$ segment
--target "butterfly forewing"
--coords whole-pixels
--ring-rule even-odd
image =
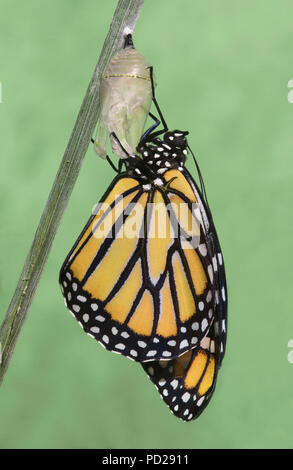
[[[123,175],[117,177],[102,200],[103,201],[89,221],[67,258],[61,270],[60,281],[67,306],[88,334],[93,336],[106,348],[138,361],[171,359],[196,346],[206,334],[213,319],[213,283],[210,270],[211,263],[203,223],[195,217],[193,205],[198,202],[191,187],[184,176],[177,170],[171,170],[164,175],[162,185],[154,186],[148,191],[136,178]],[[193,228],[188,226],[191,219],[196,219]],[[178,212],[179,205],[185,208]]]

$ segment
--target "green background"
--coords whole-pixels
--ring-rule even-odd
[[[222,0],[146,1],[135,31],[135,44],[154,67],[158,81],[157,96],[170,128],[189,129],[189,142],[196,152],[205,181],[226,264],[229,295],[229,331],[226,355],[213,399],[199,419],[190,423],[181,422],[170,413],[140,366],[120,356],[108,352],[84,334],[65,308],[58,284],[58,271],[65,257],[98,200],[114,176],[112,169],[89,149],[12,360],[0,392],[0,448],[251,448],[292,447],[293,364],[288,361],[288,342],[293,336],[292,287],[292,184],[293,160],[292,149],[293,105],[288,102],[288,81],[293,78],[292,33],[293,3],[289,0]],[[2,320],[12,295],[78,111],[110,23],[117,1],[93,0],[30,0],[26,1],[0,0],[0,81],[2,85],[0,112],[1,165],[0,176],[1,239],[0,310]]]

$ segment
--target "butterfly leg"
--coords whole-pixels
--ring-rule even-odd
[[[120,168],[117,169],[108,155],[106,155],[106,159],[112,168],[113,168],[115,172],[119,173],[122,171],[118,169]],[[91,141],[94,145],[95,142],[96,141],[92,138],[91,137]]]
[[[128,151],[124,148],[119,139],[115,133],[116,132],[111,132],[110,134],[110,138],[111,136],[117,143],[121,149],[125,154],[127,158],[131,157],[134,155],[130,155]]]
[[[151,113],[149,113],[149,116],[156,122],[146,130],[140,139],[140,141],[138,145],[139,146],[143,144],[148,141],[147,137],[151,135],[152,131],[156,128],[161,124],[161,122],[156,116]],[[159,132],[162,133],[165,131],[163,130]]]
[[[122,171],[118,169],[120,168],[118,167],[117,169],[116,167],[113,163],[109,156],[107,155],[106,154],[106,159],[110,165],[114,170],[115,172],[119,173]]]

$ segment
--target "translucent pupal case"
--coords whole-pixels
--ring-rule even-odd
[[[107,137],[109,134],[113,151],[116,155],[125,158],[127,155],[123,151],[122,147],[130,154],[134,154],[144,129],[146,120],[152,103],[152,90],[149,64],[139,51],[132,46],[128,46],[115,55],[109,64],[101,81],[100,91],[101,101],[101,113],[94,146],[97,153],[100,157],[105,158],[106,154]],[[111,134],[115,134],[119,140],[120,144]]]

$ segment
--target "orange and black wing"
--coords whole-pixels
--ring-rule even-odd
[[[155,361],[141,364],[158,390],[161,396],[174,415],[186,421],[189,421],[198,417],[207,405],[214,391],[216,382],[218,369],[216,351],[215,327],[213,324],[210,331],[202,340],[199,346],[170,361]]]
[[[213,261],[211,257],[201,212],[202,208],[185,176],[177,170],[169,170],[162,178],[162,184],[149,189],[148,185],[142,185],[137,178],[123,175],[116,178],[103,198],[96,212],[91,218],[63,264],[60,274],[60,284],[67,306],[86,332],[95,338],[106,348],[140,362],[173,358],[198,345],[209,329],[213,319],[214,288],[213,283]]]
[[[192,420],[198,417],[208,404],[215,389],[218,372],[225,354],[227,323],[227,296],[225,271],[222,253],[216,232],[210,215],[204,206],[203,210],[207,216],[205,225],[209,233],[207,237],[207,244],[213,263],[213,312],[212,316],[213,322],[208,332],[202,340],[199,345],[176,358],[169,361],[155,361],[141,363],[144,369],[158,390],[161,396],[174,415],[186,421]],[[198,194],[198,188],[194,185],[194,189]],[[191,184],[195,183],[190,179]]]

